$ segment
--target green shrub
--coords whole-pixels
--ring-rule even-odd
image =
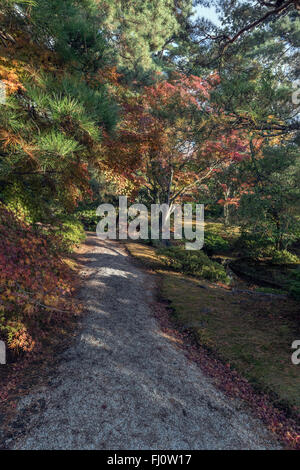
[[[287,250],[276,250],[274,247],[274,239],[265,237],[260,234],[250,234],[244,232],[240,237],[237,242],[236,247],[241,250],[244,255],[254,259],[264,258],[268,259],[271,263],[276,265],[295,264],[299,264],[299,258]]]
[[[10,210],[20,219],[25,222],[29,224],[33,224],[37,221],[41,221],[45,212],[45,207],[41,208],[41,202],[38,196],[34,190],[28,188],[20,183],[15,182],[11,185],[8,185],[4,190],[0,192],[0,199],[4,202],[6,207]]]
[[[74,246],[79,245],[86,237],[85,233],[84,228],[81,222],[74,217],[71,216],[62,218],[55,228],[54,233],[57,237],[60,249],[63,251],[70,252],[73,250]]]
[[[272,238],[268,238],[259,233],[256,234],[252,233],[243,232],[239,238],[236,243],[236,248],[240,250],[244,256],[250,257],[254,259],[265,256],[268,250],[272,249],[274,245],[274,241]]]
[[[222,281],[228,283],[229,279],[223,266],[216,262],[214,262],[202,251],[189,251],[179,247],[173,247],[169,248],[162,248],[157,251],[166,265],[177,271],[214,281]]]
[[[216,233],[209,232],[205,232],[205,234],[204,251],[210,255],[215,253],[217,252],[221,252],[228,251],[229,249],[229,242]]]
[[[287,250],[281,250],[283,251],[275,250],[275,249],[270,252],[270,254],[272,258],[272,263],[281,265],[286,264],[297,264],[299,263],[299,259],[298,257]]]
[[[81,222],[85,230],[91,231],[95,231],[96,229],[97,224],[99,221],[99,216],[96,215],[96,210],[92,209],[86,209],[88,210],[77,211],[75,215],[77,219]]]

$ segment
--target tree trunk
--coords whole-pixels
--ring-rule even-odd
[[[224,206],[224,222],[225,226],[229,226],[230,224],[230,211],[229,204],[225,203]]]

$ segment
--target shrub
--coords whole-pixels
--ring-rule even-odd
[[[87,209],[89,210],[84,210],[80,211],[75,214],[76,218],[81,222],[84,227],[85,230],[91,231],[95,231],[99,218],[96,214],[96,210],[92,209]]]
[[[260,234],[250,234],[243,232],[236,244],[236,247],[239,248],[244,255],[255,260],[260,258],[264,258],[273,264],[277,265],[294,264],[299,264],[299,258],[287,250],[276,250],[274,247],[274,239],[265,237]]]
[[[0,278],[0,339],[6,342],[10,350],[16,354],[23,352],[28,352],[38,347],[44,338],[50,337],[53,331],[60,331],[78,311],[78,307],[71,297],[73,290],[73,274],[70,269],[53,250],[54,243],[49,235],[38,233],[28,224],[20,220],[7,208],[0,204],[0,261],[1,265]]]
[[[297,264],[299,263],[299,259],[298,257],[287,250],[281,250],[283,251],[275,250],[275,249],[270,252],[270,254],[272,258],[272,263],[280,265],[289,264]]]
[[[272,238],[268,238],[259,233],[256,234],[252,233],[243,232],[239,238],[236,243],[236,247],[245,255],[255,259],[261,257],[265,256],[269,249],[273,249],[274,244],[274,240]]]
[[[172,247],[170,248],[162,248],[157,252],[162,258],[166,265],[177,271],[208,279],[212,281],[218,281],[229,282],[226,272],[223,266],[216,262],[214,262],[202,251],[189,251],[179,247]]]
[[[210,255],[217,252],[221,252],[228,251],[229,249],[229,242],[221,237],[221,236],[215,233],[209,232],[205,232],[205,234],[204,251]]]
[[[9,210],[15,214],[19,218],[30,224],[42,219],[45,211],[45,206],[41,209],[40,201],[38,197],[33,190],[30,191],[27,187],[18,182],[14,182],[13,184],[7,186],[1,193],[1,200]]]
[[[84,229],[82,223],[74,217],[70,216],[71,217],[66,217],[59,222],[58,228],[53,231],[57,235],[61,249],[62,251],[71,252],[75,245],[79,245],[86,237]]]
[[[254,259],[263,258],[268,258],[274,264],[295,264],[299,263],[299,258],[287,250],[276,250],[274,246],[274,238],[266,237],[259,233],[257,234],[243,232],[237,241],[236,246],[243,254],[249,257]]]

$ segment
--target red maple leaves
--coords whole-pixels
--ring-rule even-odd
[[[41,342],[58,324],[60,328],[70,317],[78,312],[78,308],[70,297],[73,281],[72,274],[70,270],[55,253],[55,239],[37,232],[31,227],[17,218],[14,214],[0,204],[0,263],[1,267],[0,276],[0,337],[5,340],[9,347],[14,353],[29,352],[38,347]]]

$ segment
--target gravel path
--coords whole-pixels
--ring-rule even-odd
[[[232,449],[269,449],[278,447],[261,423],[251,416],[241,403],[231,400],[218,391],[195,364],[188,362],[183,352],[161,333],[159,326],[151,314],[149,303],[152,295],[152,277],[140,270],[117,242],[103,242],[91,236],[89,242],[93,247],[85,256],[87,260],[84,270],[85,284],[80,295],[89,313],[84,317],[81,331],[71,348],[63,353],[56,376],[51,382],[20,401],[18,409],[19,416],[30,416],[27,422],[24,436],[10,446],[16,449],[103,449],[116,450],[149,449],[153,450]]]

